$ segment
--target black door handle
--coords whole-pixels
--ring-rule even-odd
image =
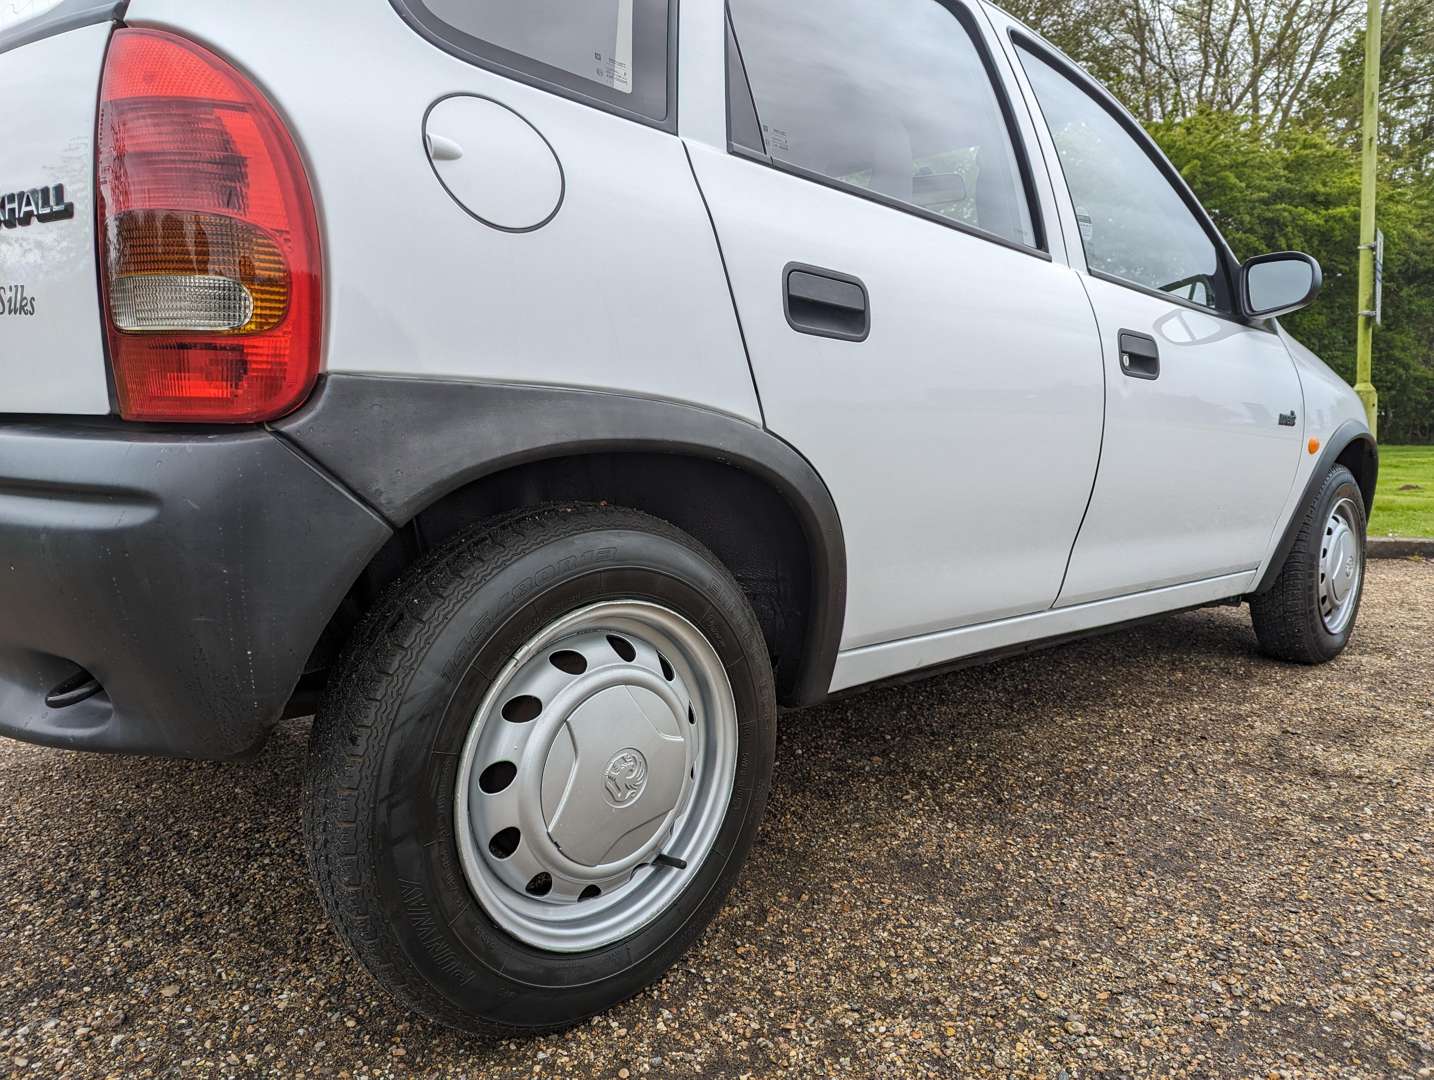
[[[1158,379],[1160,372],[1160,364],[1158,347],[1154,338],[1147,335],[1126,330],[1121,330],[1118,336],[1118,345],[1120,352],[1120,366],[1124,375],[1134,378],[1148,380]]]
[[[870,315],[868,294],[865,286],[858,278],[813,266],[791,263],[784,268],[783,276],[784,308],[788,323],[796,332],[851,341],[864,341],[870,334]]]

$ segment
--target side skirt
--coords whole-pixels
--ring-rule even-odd
[[[883,682],[912,680],[1007,656],[1061,644],[1081,637],[1119,629],[1181,611],[1236,601],[1247,592],[1257,573],[1253,570],[1209,579],[917,637],[844,651],[838,654],[831,690],[832,694]]]

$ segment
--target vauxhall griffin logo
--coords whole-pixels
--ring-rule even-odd
[[[631,747],[617,752],[607,764],[604,775],[604,784],[609,799],[613,805],[620,807],[630,804],[640,796],[645,786],[647,777],[647,764],[641,752]]]
[[[74,217],[74,204],[65,200],[64,184],[55,184],[46,187],[0,194],[0,226],[11,228],[30,225],[33,221],[46,222]]]

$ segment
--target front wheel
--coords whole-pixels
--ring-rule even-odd
[[[1362,494],[1351,472],[1341,465],[1332,469],[1307,507],[1294,543],[1269,590],[1250,598],[1253,624],[1262,651],[1276,659],[1315,665],[1332,660],[1344,650],[1353,632],[1363,589],[1366,535],[1366,514]]]
[[[414,1010],[467,1031],[545,1030],[570,1024],[638,992],[670,966],[716,912],[754,838],[766,800],[774,752],[775,700],[764,639],[741,588],[709,552],[672,526],[633,511],[567,506],[527,512],[448,544],[403,579],[361,626],[315,722],[311,745],[307,820],[311,868],[339,934],[376,978]]]

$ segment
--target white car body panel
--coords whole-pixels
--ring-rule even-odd
[[[679,138],[495,74],[437,49],[404,24],[390,4],[315,0],[298,5],[269,0],[237,6],[178,0],[135,0],[127,13],[128,24],[173,29],[211,45],[257,81],[288,121],[306,158],[322,214],[328,291],[326,366],[328,371],[572,386],[672,399],[759,421],[760,413],[712,231]],[[454,93],[488,97],[512,109],[541,133],[560,160],[567,185],[561,209],[549,224],[533,232],[507,233],[483,225],[449,197],[433,172],[422,139],[425,114],[436,101]],[[275,26],[284,25],[287,47],[275,48]],[[515,171],[508,182],[522,188],[528,179]],[[382,56],[378,69],[356,58]],[[298,47],[304,41],[323,41],[322,49]]]
[[[1050,131],[1038,123],[1037,142],[1059,204],[1060,219],[1099,320],[1107,373],[1107,413],[1100,472],[1059,602],[1061,606],[1079,605],[1135,592],[1232,575],[1258,567],[1277,542],[1286,517],[1276,510],[1290,498],[1307,419],[1298,375],[1281,338],[1273,333],[1094,276],[1086,267],[1077,218]],[[985,5],[1004,50],[1012,87],[1035,117],[1042,114],[1011,37],[1011,30],[1031,31],[999,9]],[[1119,336],[1124,329],[1155,338],[1160,354],[1160,378],[1149,381],[1127,377],[1121,370]],[[1295,427],[1279,426],[1278,413],[1296,412]]]
[[[1368,431],[1362,405],[1347,383],[1273,320],[1290,357],[1299,383],[1299,446],[1306,447],[1310,437],[1327,441],[1346,420]],[[1295,471],[1273,528],[1263,548],[1255,581],[1260,581],[1277,549],[1284,530],[1306,497],[1306,486],[1319,457],[1312,452],[1297,453]],[[1039,115],[1034,96],[1010,35],[1014,29],[1036,37],[1030,29],[993,4],[982,4],[1006,55],[1008,74],[1033,113]],[[1064,185],[1053,140],[1044,124],[1037,124],[1036,143],[1058,197],[1058,211],[1063,232],[1070,237],[1078,237],[1080,227]],[[1078,255],[1073,261],[1081,265],[1084,259]]]
[[[506,77],[435,48],[384,2],[132,0],[126,24],[179,32],[228,58],[266,93],[294,132],[317,199],[325,258],[325,371],[435,380],[569,387],[690,404],[767,428],[812,463],[838,504],[847,559],[845,624],[832,689],[841,689],[996,649],[1241,595],[1262,577],[1318,460],[1305,445],[1364,415],[1352,390],[1291,338],[1208,315],[1088,275],[1053,145],[1008,40],[1012,19],[974,3],[1026,146],[1051,256],[1049,261],[729,154],[727,145],[725,7],[721,0],[682,0],[674,135]],[[95,97],[109,26],[96,23],[0,53],[0,97],[26,101],[0,154],[6,183],[35,187],[62,170],[74,219],[0,232],[0,282],[40,281],[36,318],[0,320],[0,412],[110,414],[96,278],[92,182]],[[861,344],[794,334],[783,314],[780,273],[794,261],[859,276],[871,293],[872,336]],[[1161,343],[1162,377],[1152,384],[1121,377],[1115,341],[1121,328],[1154,334]],[[435,112],[430,134],[459,147],[461,163],[435,166],[425,149],[425,117],[455,95],[502,105],[502,116]],[[529,221],[552,198],[553,171],[527,130],[539,133],[560,166],[560,205],[551,220]],[[1281,428],[1274,417],[1294,409],[1299,423]]]
[[[1053,604],[1089,493],[1099,452],[1103,381],[1094,321],[1056,227],[1049,228],[1050,261],[774,169],[727,152],[725,65],[707,59],[724,57],[723,3],[686,0],[682,18],[680,127],[721,242],[768,427],[806,455],[831,489],[843,522],[850,576],[842,648],[853,649],[1042,610]],[[787,323],[782,296],[782,270],[794,261],[858,277],[870,293],[871,337],[858,343],[800,334]],[[1050,222],[1057,212],[1048,185],[1037,184],[1040,214]],[[1016,108],[1020,138],[1031,139],[1030,117]],[[1038,296],[1044,317],[1035,325],[1026,317]],[[977,506],[984,524],[968,527]]]
[[[1059,602],[1064,606],[1255,569],[1264,555],[1280,509],[1288,496],[1301,450],[1302,426],[1281,426],[1279,413],[1303,414],[1299,380],[1280,336],[1090,276],[1085,280],[1101,329],[1107,369],[1106,423],[1099,475]],[[1117,340],[1121,330],[1153,336],[1160,352],[1160,378],[1148,381],[1123,374]]]
[[[106,414],[111,410],[97,292],[93,167],[96,104],[101,66],[110,27],[95,25],[36,41],[0,55],[0,100],[9,104],[5,138],[0,143],[0,194],[63,183],[65,199],[75,207],[69,217],[0,229],[0,412]]]
[[[1320,459],[1319,452],[1343,425],[1352,424],[1367,431],[1367,422],[1362,403],[1343,379],[1310,350],[1301,344],[1282,327],[1278,327],[1279,335],[1286,346],[1300,380],[1303,406],[1302,419],[1304,452],[1299,455],[1297,470],[1288,496],[1278,515],[1278,525],[1268,543],[1260,564],[1260,577],[1271,568],[1271,561],[1277,556],[1280,537],[1285,525],[1303,508],[1307,488]]]
[[[725,153],[728,145],[726,25],[726,0],[683,0],[679,22],[678,91],[678,115],[679,135],[690,144],[697,143]]]
[[[1069,268],[725,153],[694,145],[693,161],[722,242],[769,428],[805,454],[829,486],[842,518],[850,569],[844,649],[1047,609],[1055,601],[1099,456],[1103,380],[1094,321],[1078,280]],[[871,336],[861,343],[795,333],[783,314],[782,269],[793,260],[860,277],[870,294]],[[1042,319],[1026,320],[1033,296],[1041,298]]]

